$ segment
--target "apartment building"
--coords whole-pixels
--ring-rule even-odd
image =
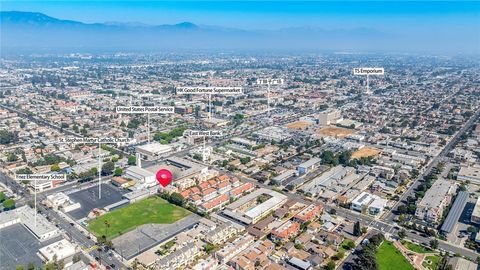
[[[439,179],[428,189],[421,201],[418,203],[416,212],[415,214],[417,218],[425,221],[431,223],[436,224],[442,216],[445,207],[449,204],[451,200],[451,196],[455,190],[456,186],[452,181]]]

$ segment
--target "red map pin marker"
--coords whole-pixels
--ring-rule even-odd
[[[171,182],[172,178],[172,174],[169,170],[165,169],[160,169],[156,174],[156,178],[159,183],[164,187],[166,187]]]

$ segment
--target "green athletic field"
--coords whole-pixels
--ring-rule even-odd
[[[380,270],[398,269],[407,270],[413,270],[415,269],[409,262],[402,254],[393,244],[393,243],[385,240],[379,247],[376,254],[378,265]]]
[[[168,202],[157,196],[153,196],[118,209],[97,218],[93,220],[88,224],[88,228],[92,233],[98,237],[105,235],[108,239],[112,239],[137,227],[138,226],[151,223],[164,224],[171,224],[189,215],[189,211]],[[109,226],[105,225],[106,220]]]

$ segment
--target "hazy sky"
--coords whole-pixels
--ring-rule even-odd
[[[274,35],[275,40],[266,39],[272,44],[263,47],[282,47],[323,48],[349,48],[353,50],[364,48],[404,51],[416,51],[431,52],[436,51],[480,53],[480,1],[323,1],[166,1],[79,1],[73,0],[43,1],[10,1],[0,0],[1,11],[22,11],[41,12],[56,18],[80,21],[86,23],[121,22],[129,22],[149,24],[174,24],[182,22],[190,22],[200,25],[208,25],[253,30],[276,30],[282,28],[311,27],[324,29],[324,38],[318,33],[315,41],[312,35],[316,30],[290,29],[282,32],[293,33],[283,38]],[[234,43],[236,36],[230,38],[232,44],[245,44],[253,42],[245,38]],[[13,33],[11,43],[15,44],[18,33]],[[216,40],[216,45],[228,40]],[[296,34],[296,38],[287,38]],[[259,46],[258,42],[251,46]],[[62,37],[57,43],[66,38]],[[129,40],[121,42],[129,43]]]
[[[206,25],[214,25],[247,29],[275,29],[287,27],[309,26],[326,28],[330,29],[367,27],[382,30],[408,31],[411,27],[419,31],[469,31],[480,28],[480,1],[457,2],[443,1],[439,2],[429,1],[352,1],[348,2],[338,1],[275,1],[271,2],[261,1],[128,1],[10,1],[0,0],[2,10],[36,11],[58,18],[76,20],[84,22],[137,22],[149,24],[172,24],[185,21]]]

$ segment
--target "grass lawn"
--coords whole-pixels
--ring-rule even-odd
[[[405,240],[401,240],[402,245],[403,245],[408,249],[414,252],[419,253],[430,253],[434,252],[430,249],[411,242]]]
[[[423,260],[422,265],[424,267],[427,269],[434,270],[436,270],[441,259],[441,257],[439,256],[434,255],[432,256],[428,256]]]
[[[393,244],[392,242],[387,241],[383,241],[379,247],[376,255],[378,264],[380,270],[389,270],[394,269],[411,270],[415,269],[409,262],[402,254]]]
[[[164,224],[171,224],[189,215],[189,211],[168,202],[157,196],[153,196],[118,209],[92,220],[88,225],[88,229],[98,237],[99,236],[106,235],[107,239],[111,239],[119,235],[129,231],[137,227],[137,226],[151,223]],[[105,225],[106,220],[110,226],[109,228]]]

